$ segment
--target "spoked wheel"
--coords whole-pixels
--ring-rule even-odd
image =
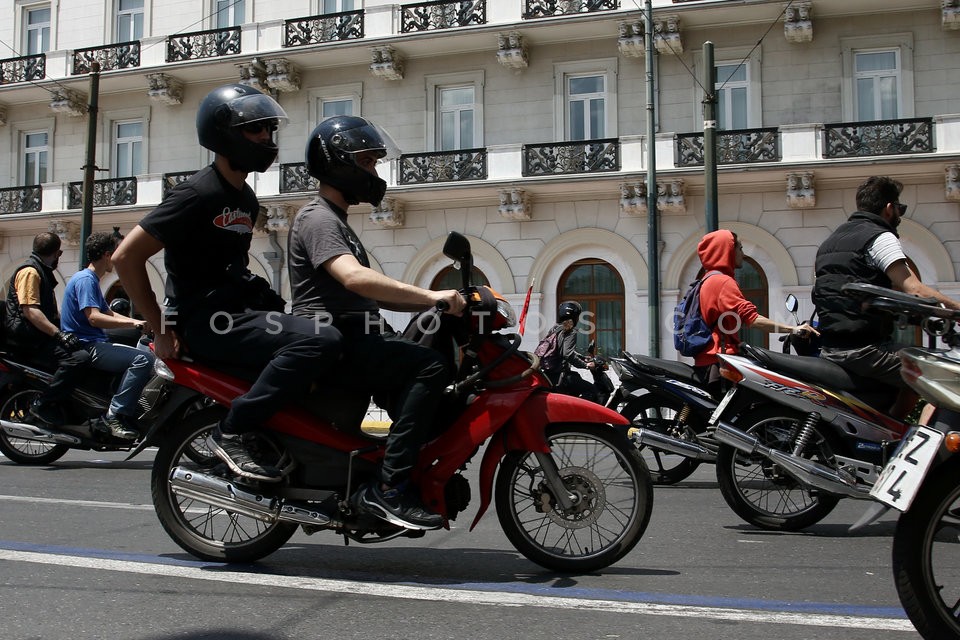
[[[892,561],[896,587],[901,603],[912,622],[925,640],[946,640],[960,638],[960,613],[956,603],[960,602],[960,464],[951,464],[935,471],[923,484],[910,509],[899,518],[894,536]]]
[[[575,497],[573,506],[567,511],[561,508],[551,489],[536,455],[530,452],[514,451],[505,456],[498,473],[495,488],[495,497],[499,521],[510,542],[526,557],[545,568],[561,572],[585,573],[609,566],[624,556],[639,542],[649,521],[653,497],[649,472],[638,451],[623,435],[606,427],[594,425],[562,425],[548,428],[547,435],[552,457],[567,492]]]
[[[213,457],[199,457],[196,452],[204,450],[203,443],[213,427],[217,425],[225,410],[219,407],[211,407],[190,414],[174,429],[169,432],[159,448],[153,466],[151,485],[153,502],[161,524],[174,541],[185,550],[200,559],[219,562],[252,562],[272,553],[286,543],[297,529],[296,523],[274,521],[270,522],[234,512],[194,498],[176,494],[170,485],[171,473],[177,468],[228,478],[226,467]],[[279,457],[279,452],[266,452],[268,456]]]
[[[728,445],[721,445],[718,452],[716,470],[721,493],[732,510],[747,522],[762,529],[782,531],[796,531],[817,523],[829,514],[837,505],[839,497],[803,485],[770,460],[760,455],[748,455]],[[744,430],[759,439],[762,444],[771,448],[789,452],[794,448],[790,439],[800,422],[800,418],[786,410],[773,406],[762,406],[737,418],[737,425],[753,425]],[[821,433],[815,432],[804,450],[804,457],[832,466],[834,458],[832,449]]]
[[[654,431],[676,438],[688,439],[696,434],[677,423],[677,417],[682,407],[681,403],[677,400],[657,396],[653,394],[646,394],[630,400],[619,412],[631,421],[634,426]],[[699,466],[701,461],[644,446],[640,450],[645,461],[651,472],[654,484],[668,485],[677,483],[689,477]]]
[[[0,451],[9,459],[19,464],[28,465],[44,465],[49,464],[59,459],[69,451],[68,445],[51,443],[12,437],[0,431]],[[29,414],[29,408],[34,399],[42,393],[34,388],[17,392],[5,399],[0,407],[0,418],[7,421],[16,423],[31,422]]]

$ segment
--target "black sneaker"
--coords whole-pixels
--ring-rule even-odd
[[[58,406],[51,402],[46,402],[35,399],[31,404],[29,408],[29,414],[46,425],[54,427],[58,427],[63,425],[64,421],[62,412]]]
[[[139,436],[139,432],[128,428],[121,420],[120,416],[113,415],[111,416],[104,416],[99,419],[98,430],[102,432],[109,431],[110,435],[117,439],[131,441],[136,440]]]
[[[375,481],[370,483],[360,491],[358,502],[359,507],[369,513],[395,525],[409,529],[422,530],[439,529],[443,524],[443,516],[428,511],[419,501],[400,488],[393,488],[385,490],[380,489],[380,483]]]
[[[219,426],[214,428],[207,440],[207,445],[214,454],[229,466],[232,471],[241,476],[262,481],[273,482],[279,481],[282,475],[280,470],[275,467],[258,463],[251,454],[241,434],[223,433]]]

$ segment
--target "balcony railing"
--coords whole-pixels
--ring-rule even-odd
[[[101,71],[140,67],[140,41],[131,41],[99,47],[95,47],[75,50],[73,54],[72,68],[73,75],[90,73],[93,60],[99,62]]]
[[[779,133],[777,127],[756,129],[718,131],[716,136],[718,164],[731,164],[773,162],[780,161]],[[704,165],[703,133],[689,133],[676,135],[676,167],[700,166]]]
[[[404,185],[475,180],[485,180],[487,176],[487,156],[485,148],[463,150],[432,152],[417,154],[402,154],[399,159],[399,168],[398,183]]]
[[[360,39],[364,37],[364,10],[356,10],[337,13],[285,20],[283,47],[291,47],[354,39]]]
[[[305,163],[282,163],[280,166],[280,193],[289,193],[314,192],[318,190],[319,184],[316,179],[309,175],[306,169]]]
[[[46,56],[43,54],[34,55],[0,60],[0,85],[40,80],[45,76],[45,62]]]
[[[823,136],[824,158],[845,158],[934,152],[933,133],[934,129],[932,119],[928,118],[907,119],[831,124],[824,125]]]
[[[619,140],[615,138],[609,139],[523,145],[522,175],[526,177],[536,176],[619,171],[620,165]]]
[[[172,62],[217,57],[241,53],[241,31],[239,27],[229,27],[229,28],[201,31],[167,37],[167,45],[166,62]]]
[[[137,177],[124,177],[120,178],[95,180],[93,186],[93,207],[116,206],[137,204]],[[69,182],[68,187],[68,209],[77,209],[82,207],[83,187],[83,182]]]
[[[197,172],[195,171],[186,171],[182,172],[178,172],[164,173],[162,179],[162,184],[161,188],[162,192],[161,198],[165,198],[168,193],[174,188],[187,180]]]
[[[42,208],[42,188],[38,185],[32,185],[30,186],[24,186],[0,189],[0,214],[20,213],[39,212]]]
[[[619,0],[525,0],[524,19],[533,19],[552,16],[583,13],[591,13],[601,11],[610,11],[619,9]]]
[[[407,33],[461,27],[472,25],[481,25],[486,23],[486,0],[462,0],[456,1],[442,0],[437,1],[405,5],[401,5],[401,33]]]

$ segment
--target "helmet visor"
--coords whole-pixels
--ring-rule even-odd
[[[273,120],[279,126],[286,123],[288,116],[282,107],[270,96],[263,94],[255,94],[241,96],[229,102],[231,117],[229,124],[230,128],[256,122],[262,122],[268,120]]]
[[[330,138],[329,144],[339,151],[349,154],[354,154],[367,151],[380,152],[379,161],[388,161],[399,157],[401,151],[389,133],[381,127],[365,119],[362,125],[336,131]]]

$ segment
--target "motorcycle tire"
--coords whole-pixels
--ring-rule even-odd
[[[683,437],[689,433],[685,430],[681,431],[675,420],[682,407],[682,403],[678,400],[648,393],[631,399],[618,412],[631,421],[635,427],[647,429],[676,438]],[[671,485],[686,479],[697,469],[701,461],[676,454],[642,446],[640,450],[650,471],[655,485]]]
[[[507,537],[518,551],[533,562],[549,570],[566,573],[586,573],[607,567],[626,555],[640,540],[648,524],[652,508],[653,494],[649,471],[637,449],[619,432],[602,425],[567,424],[548,427],[546,436],[560,476],[568,490],[579,498],[568,514],[560,509],[544,477],[544,473],[535,454],[527,451],[510,451],[502,461],[495,484],[495,497],[498,519]]]
[[[193,460],[193,453],[226,412],[225,408],[214,406],[190,413],[176,427],[171,429],[160,444],[154,460],[151,481],[151,493],[156,513],[165,531],[185,551],[202,560],[218,562],[243,563],[253,562],[274,552],[286,543],[297,529],[298,525],[290,522],[266,522],[174,494],[170,485],[171,473],[177,466],[210,472],[215,466],[224,466],[215,458],[203,458],[204,462],[199,464]]]
[[[61,458],[69,451],[70,446],[12,437],[0,430],[0,452],[11,461],[23,465],[47,465]],[[29,421],[29,408],[34,399],[41,393],[37,389],[28,389],[15,392],[3,399],[0,408],[0,418],[7,421],[20,423]]]
[[[957,541],[960,531],[957,514],[960,509],[960,463],[952,462],[934,471],[923,483],[909,510],[899,517],[893,539],[892,562],[895,584],[901,603],[911,621],[925,640],[946,640],[960,638],[960,619],[957,615],[956,604],[960,599],[960,581],[957,577],[958,560]]]
[[[733,511],[745,521],[759,528],[774,531],[797,531],[813,525],[827,516],[838,505],[839,497],[803,485],[768,459],[758,454],[748,455],[726,444],[719,446],[716,467],[717,477],[721,494]],[[739,416],[736,422],[747,433],[756,437],[766,446],[784,451],[792,451],[793,445],[789,440],[802,418],[789,410],[775,405],[761,405]],[[822,432],[817,431],[806,448],[805,456],[830,466],[836,449]]]

